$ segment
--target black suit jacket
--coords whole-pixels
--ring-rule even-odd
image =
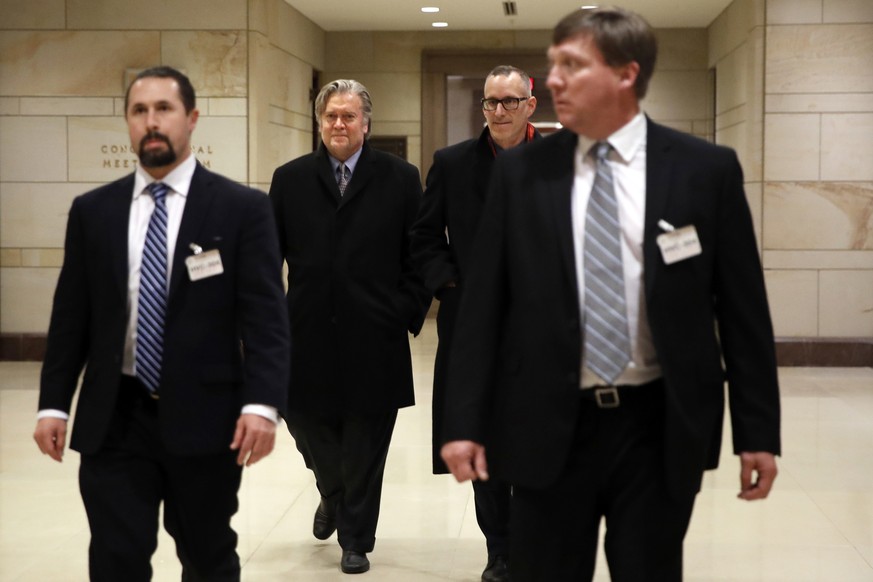
[[[197,165],[192,179],[178,235],[171,275],[166,319],[159,413],[160,434],[168,450],[178,455],[227,452],[243,404],[267,404],[283,411],[286,400],[288,334],[274,221],[268,198],[261,192],[242,186]],[[64,261],[55,293],[46,354],[42,372],[39,408],[69,411],[81,371],[85,367],[70,446],[84,454],[96,453],[104,442],[117,399],[127,321],[128,285],[128,224],[135,176],[131,175],[75,198],[68,219]],[[224,274],[191,282],[183,261],[192,254],[191,243],[220,251]]]
[[[680,496],[699,490],[703,470],[717,466],[727,379],[735,451],[780,451],[779,408],[773,334],[750,212],[744,195],[742,172],[734,152],[648,121],[647,180],[644,243],[644,289],[651,332],[666,386],[664,447],[669,489]],[[539,488],[555,481],[566,464],[578,414],[579,375],[582,349],[570,206],[577,135],[565,130],[517,151],[509,151],[498,158],[463,300],[451,359],[444,440],[470,439],[486,445],[492,473],[512,483]],[[676,227],[695,225],[703,250],[699,256],[666,266],[656,243],[661,218]]]
[[[288,410],[318,415],[337,412],[380,413],[415,404],[408,333],[418,334],[431,300],[413,266],[409,251],[409,230],[417,214],[422,193],[418,169],[398,157],[373,149],[366,142],[344,195],[340,194],[327,152],[323,146],[276,169],[269,192],[278,225],[280,253],[288,264],[288,289],[287,298],[291,332],[291,375]]]
[[[432,436],[434,473],[447,473],[448,469],[440,457],[442,420],[448,362],[458,310],[472,256],[473,244],[483,210],[495,155],[489,140],[489,131],[487,126],[478,137],[435,151],[433,164],[428,174],[420,212],[412,231],[412,253],[428,291],[440,300],[437,322],[439,340],[434,367]],[[456,286],[451,288],[444,287],[448,282],[454,282]],[[535,132],[534,139],[541,139],[539,133]]]

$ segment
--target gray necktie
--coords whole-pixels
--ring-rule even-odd
[[[621,231],[611,169],[606,159],[611,147],[607,142],[598,142],[591,149],[596,161],[596,174],[586,214],[584,250],[585,314],[584,359],[586,366],[611,385],[630,362],[630,349],[620,237]]]
[[[338,185],[341,195],[343,195],[345,191],[349,181],[349,172],[347,166],[342,162],[337,169],[337,179]]]

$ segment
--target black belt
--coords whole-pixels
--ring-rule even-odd
[[[133,376],[122,374],[121,379],[121,384],[122,390],[121,394],[135,399],[142,398],[154,400],[159,400],[159,394],[152,392],[137,378]]]
[[[659,378],[645,384],[637,385],[617,385],[597,386],[590,388],[584,388],[579,391],[583,400],[595,403],[598,408],[605,409],[619,408],[622,404],[636,401],[644,397],[653,397],[661,394],[663,386],[663,379]]]

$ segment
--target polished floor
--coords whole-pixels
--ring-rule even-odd
[[[873,582],[873,368],[781,368],[784,454],[775,491],[766,502],[748,503],[737,500],[738,462],[729,454],[730,431],[720,469],[707,475],[686,541],[685,582]],[[476,525],[470,484],[458,485],[448,476],[430,475],[430,388],[436,336],[432,319],[422,334],[413,341],[418,406],[400,411],[387,465],[382,511],[371,571],[354,579],[388,582],[477,582],[485,559],[485,545]],[[39,364],[4,362],[0,364],[0,582],[56,580],[70,582],[87,580],[88,527],[77,489],[78,454],[69,451],[60,465],[39,454],[31,438],[37,397]],[[282,429],[273,455],[245,472],[240,493],[241,509],[233,523],[240,536],[239,550],[245,581],[329,582],[349,579],[337,567],[340,553],[334,537],[322,542],[311,537],[311,520],[318,498],[311,475],[304,467],[288,433]],[[170,538],[162,532],[153,562],[156,581],[179,580],[180,570]],[[610,580],[601,554],[595,581]]]

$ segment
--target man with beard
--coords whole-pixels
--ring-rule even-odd
[[[185,580],[239,581],[240,565],[231,518],[237,509],[242,467],[254,464],[272,451],[278,414],[286,404],[288,334],[275,226],[267,196],[204,169],[191,154],[191,136],[198,119],[193,87],[187,77],[167,66],[141,71],[125,96],[125,119],[140,165],[133,174],[76,198],[69,213],[63,265],[55,294],[42,376],[35,439],[41,451],[60,463],[65,448],[67,424],[80,373],[85,367],[70,446],[81,454],[80,489],[90,525],[89,567],[91,580],[150,581],[150,558],[157,545],[159,508],[163,501],[164,525],[175,541]]]

